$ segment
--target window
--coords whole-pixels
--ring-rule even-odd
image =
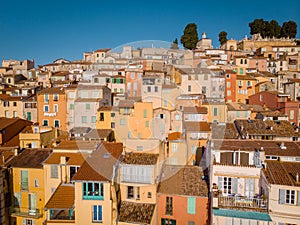
[[[70,166],[69,169],[70,179],[76,174],[80,167],[78,166]]]
[[[4,107],[9,107],[9,102],[7,101],[4,102]]]
[[[110,83],[110,78],[106,78],[106,83]]]
[[[44,112],[49,112],[49,106],[48,105],[44,105]]]
[[[163,103],[164,107],[167,107],[167,99],[165,97],[163,102],[165,103]]]
[[[218,116],[218,108],[213,108],[213,114],[214,116]]]
[[[60,121],[58,120],[54,120],[54,127],[55,127],[59,128],[60,126]]]
[[[143,150],[143,146],[138,146],[136,147],[137,151],[142,151]]]
[[[172,201],[173,201],[172,197],[166,197],[166,213],[164,214],[171,215],[173,214],[173,206]]]
[[[94,83],[99,83],[99,78],[94,78]]]
[[[100,118],[99,119],[100,121],[104,121],[104,113],[100,113]]]
[[[31,219],[23,219],[22,221],[22,225],[35,225],[35,221]]]
[[[35,188],[39,187],[38,180],[36,178],[34,181],[34,187],[37,187]]]
[[[147,92],[151,92],[151,86],[148,86],[147,88]]]
[[[92,123],[96,123],[96,116],[91,116],[91,121]]]
[[[74,108],[74,104],[70,104],[69,107],[70,110],[73,110]]]
[[[21,190],[27,190],[28,192],[28,171],[26,170],[21,170]]]
[[[135,73],[133,71],[131,74],[131,79],[135,79]]]
[[[229,90],[227,90],[227,96],[231,96],[231,91]]]
[[[140,198],[140,187],[136,186],[136,187],[131,186],[127,186],[127,199],[135,199],[139,200]]]
[[[218,182],[219,190],[222,190],[224,195],[225,194],[237,193],[238,185],[238,180],[237,178],[225,177],[218,177]]]
[[[14,206],[20,206],[22,203],[22,194],[19,192],[14,192]]]
[[[158,92],[158,88],[159,87],[155,86],[155,92]]]
[[[58,166],[56,165],[50,165],[51,168],[50,175],[51,178],[58,178]]]
[[[188,214],[196,214],[196,198],[194,197],[188,197],[188,208],[187,206],[188,210]]]
[[[43,120],[43,126],[48,126],[48,120]]]
[[[87,116],[82,116],[81,119],[82,123],[87,123]]]
[[[83,182],[83,199],[86,200],[91,199],[98,200],[102,200],[104,199],[103,192],[103,183],[95,182]]]
[[[280,189],[279,192],[279,204],[294,204],[292,205],[296,204],[296,191],[294,190],[290,190]]]
[[[206,94],[206,86],[202,86],[202,94]]]
[[[193,221],[188,221],[188,225],[195,225],[195,222]]]
[[[13,111],[13,117],[18,117],[18,115],[17,111]]]
[[[120,125],[126,125],[126,119],[125,118],[121,118],[120,121]]]
[[[191,85],[188,85],[188,92],[191,92]]]
[[[150,192],[148,192],[148,198],[152,198],[152,193]]]
[[[17,106],[17,102],[13,102],[13,106],[17,107],[15,106]]]
[[[144,109],[143,114],[144,114],[144,118],[147,118],[147,109]]]
[[[294,111],[295,110],[290,110],[290,120],[294,120],[294,113],[295,115]]]
[[[88,110],[90,110],[90,104],[88,103],[85,104],[85,109]]]
[[[173,153],[177,152],[178,148],[178,147],[177,143],[172,143],[172,151]]]
[[[93,219],[92,217],[93,222],[102,222],[102,206],[100,205],[94,205],[93,208]]]
[[[75,98],[75,92],[69,92],[68,97],[71,98]]]
[[[54,104],[54,112],[58,112],[58,105],[56,104]]]
[[[227,88],[230,88],[231,86],[231,82],[226,82]]]
[[[148,119],[145,123],[145,126],[148,127],[149,127],[149,123]]]
[[[49,95],[48,94],[44,94],[44,102],[48,103],[49,101]]]
[[[53,100],[56,101],[58,101],[59,97],[58,94],[54,94],[53,96]]]
[[[175,115],[175,120],[177,120],[177,122],[180,118],[180,116],[179,115]]]
[[[176,225],[176,220],[162,218],[161,221],[161,225]]]
[[[115,128],[115,122],[111,122],[111,128]]]

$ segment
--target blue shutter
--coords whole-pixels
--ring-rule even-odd
[[[98,207],[98,220],[101,221],[102,221],[102,207],[100,204]]]
[[[237,194],[238,192],[238,178],[233,178],[233,182],[232,193],[233,193]]]
[[[220,175],[218,178],[218,189],[220,190],[224,189],[222,187],[222,183],[223,179]]]
[[[95,204],[93,207],[93,221],[97,221],[97,207]]]
[[[280,189],[279,192],[279,204],[285,204],[285,190],[284,189]]]

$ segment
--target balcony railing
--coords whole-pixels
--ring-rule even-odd
[[[219,207],[234,208],[242,208],[246,210],[265,211],[267,211],[267,200],[257,197],[253,197],[235,196],[218,196],[218,205]]]
[[[43,216],[43,210],[39,209],[33,209],[18,207],[14,207],[13,209],[12,207],[11,215],[13,216],[17,216],[33,218],[39,218]]]

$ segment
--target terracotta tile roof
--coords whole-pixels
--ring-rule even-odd
[[[113,131],[111,130],[113,129],[93,129],[83,137],[86,139],[99,140],[107,138]]]
[[[211,125],[212,131],[212,138],[215,139],[237,139],[239,138],[239,134],[236,129],[234,124],[232,123],[220,124],[214,123]]]
[[[181,139],[183,138],[182,135],[182,133],[178,132],[172,132],[174,133],[169,133],[168,135],[168,139],[169,141]]]
[[[99,107],[98,111],[111,111],[113,107],[111,106],[103,106]]]
[[[23,151],[17,156],[12,159],[11,164],[12,167],[21,168],[43,168],[43,163],[45,159],[47,159],[51,152],[51,150],[49,149],[26,149]]]
[[[263,168],[263,172],[269,184],[285,185],[290,186],[300,186],[300,182],[296,182],[296,176],[297,172],[300,176],[300,162],[284,162],[272,160],[265,160],[267,166],[264,170]]]
[[[100,101],[102,99],[100,98],[78,98],[74,101],[77,102],[95,102],[96,103]]]
[[[45,94],[65,94],[64,89],[65,88],[59,87],[54,87],[50,88],[47,88],[42,90],[37,93],[38,95]]]
[[[122,143],[108,143],[104,142],[101,146],[88,157],[77,172],[73,177],[72,180],[79,181],[110,181],[112,178],[114,165],[118,162],[123,150],[123,146]]]
[[[67,165],[82,165],[86,157],[87,159],[88,155],[89,154],[83,153],[67,153],[53,152],[44,162],[44,164],[60,164],[60,161],[61,157],[67,157]]]
[[[9,161],[14,158],[15,152],[13,148],[5,147],[0,147],[0,157],[1,155],[0,162],[0,166],[2,167],[8,165]],[[4,158],[4,162],[3,160]]]
[[[208,181],[201,179],[204,174],[201,167],[195,166],[184,166],[168,165],[163,168],[161,181],[158,187],[158,193],[161,193],[173,195],[199,196],[204,197],[208,197],[209,191],[208,185]]]
[[[206,122],[184,122],[184,126],[186,129],[186,131],[194,131],[203,132],[207,132],[211,131],[210,124]]]
[[[96,52],[107,52],[111,50],[110,48],[102,48],[104,49],[100,49],[93,51]]]
[[[299,132],[295,131],[293,126],[291,125],[289,121],[281,121],[277,122],[272,120],[265,120],[265,121],[258,119],[252,120],[248,120],[242,119],[240,120],[236,120],[238,125],[241,129],[241,131],[246,137],[247,133],[249,135],[271,135],[275,136],[288,137],[299,136]]]
[[[59,143],[60,144],[52,149],[57,150],[94,150],[102,143],[99,141],[91,141],[73,140],[63,140]]]
[[[57,188],[48,201],[45,206],[46,209],[73,209],[74,207],[75,193],[75,189],[74,184],[65,184],[63,183]]]
[[[236,80],[251,80],[256,81],[256,78],[246,75],[236,75]]]
[[[233,140],[227,139],[229,140],[213,140],[213,149],[218,150],[227,150],[234,151],[232,150],[251,151],[260,150],[262,147],[265,152],[265,155],[284,156],[290,156],[299,157],[300,155],[300,142],[283,142],[287,149],[281,149],[280,146],[282,142],[283,141],[261,140],[256,140],[252,139],[242,140],[241,139],[237,140]]]
[[[129,152],[131,153],[125,153],[125,154],[122,158],[121,162],[125,164],[146,165],[154,165],[157,163],[159,154],[141,153]]]
[[[206,114],[208,113],[208,109],[205,107],[184,107],[183,110],[184,113],[187,114]]]
[[[155,207],[155,204],[145,203],[137,203],[122,201],[121,203],[119,216],[118,221],[127,223],[136,224],[150,224],[151,222]]]
[[[131,108],[135,107],[134,106],[135,101],[133,100],[120,100],[119,105],[117,105],[121,108],[127,107]]]

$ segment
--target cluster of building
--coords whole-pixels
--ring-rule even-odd
[[[156,48],[133,48],[125,45],[119,53],[106,48],[84,53],[82,60],[72,61],[58,59],[52,63],[35,67],[33,60],[4,60],[0,69],[0,151],[2,157],[0,179],[0,223],[5,225],[80,224],[92,224],[96,223],[121,225],[138,224],[161,225],[187,225],[210,224],[219,225],[254,224],[265,225],[300,224],[300,134],[299,130],[300,72],[300,46],[292,39],[261,39],[258,35],[240,41],[229,40],[218,49],[212,48],[212,42],[204,32],[195,50]]]

